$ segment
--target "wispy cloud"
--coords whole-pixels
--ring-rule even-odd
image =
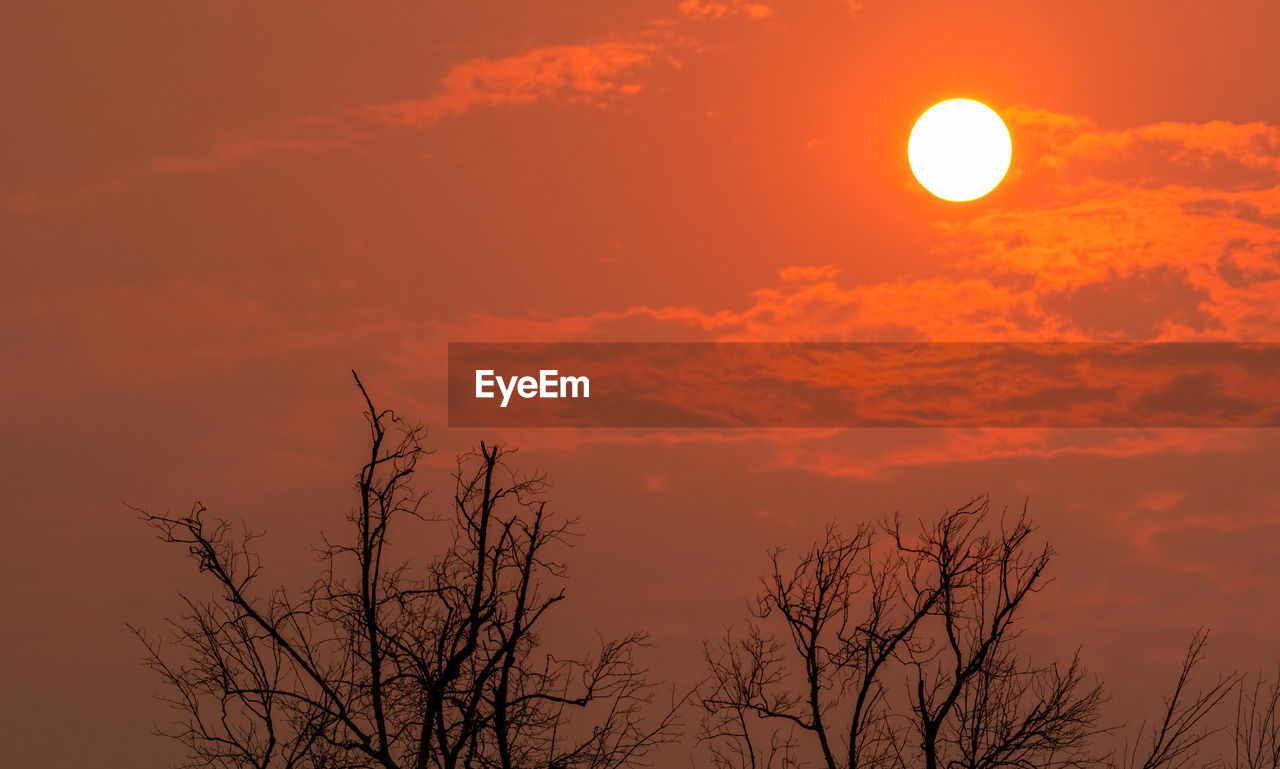
[[[377,138],[376,130],[394,127],[425,127],[449,117],[460,116],[477,109],[558,104],[603,108],[646,91],[644,73],[662,65],[674,70],[683,66],[677,52],[692,45],[690,37],[677,29],[679,23],[741,15],[762,19],[771,14],[766,6],[734,0],[673,9],[674,18],[653,18],[636,30],[581,43],[535,46],[499,58],[474,58],[452,65],[433,90],[420,97],[348,107],[332,114],[303,116],[283,121],[278,131],[258,135],[226,136],[207,148],[154,158],[120,172],[115,178],[66,187],[20,191],[0,196],[0,211],[27,213],[85,208],[149,179],[182,174],[206,173],[257,158],[281,154],[320,154],[358,150]]]
[[[207,172],[262,155],[273,154],[291,154],[318,155],[356,149],[372,136],[369,132],[352,130],[345,126],[330,126],[325,130],[324,121],[301,121],[295,134],[272,137],[242,137],[228,138],[199,154],[160,156],[147,163],[147,170],[157,175],[168,175]]]
[[[424,98],[367,106],[351,110],[352,116],[395,125],[429,125],[447,116],[461,114],[477,107],[528,105],[548,100],[601,107],[613,100],[642,92],[644,86],[637,74],[660,60],[678,64],[656,41],[640,39],[617,38],[589,44],[542,47],[499,59],[478,58],[453,66],[441,80],[438,91]]]
[[[0,211],[23,214],[92,209],[105,198],[115,196],[150,180],[183,175],[211,173],[268,156],[293,155],[326,155],[338,152],[358,151],[373,135],[367,128],[329,119],[305,118],[291,121],[273,136],[227,136],[198,152],[158,156],[120,172],[115,178],[80,185],[69,189],[53,187],[33,189],[0,197]]]
[[[1275,339],[1280,330],[1280,128],[1259,123],[1236,124],[1219,121],[1202,124],[1163,123],[1120,131],[1102,131],[1083,118],[1015,108],[1007,113],[1025,144],[1022,177],[1012,181],[1032,199],[1030,204],[988,211],[976,217],[943,225],[966,271],[1031,282],[1041,307],[1055,308],[1076,332],[1093,337]],[[1114,302],[1113,323],[1106,325],[1105,303]],[[1089,307],[1086,312],[1070,312],[1072,301]],[[1123,321],[1136,315],[1146,318],[1136,326]]]
[[[687,18],[698,19],[716,19],[731,16],[742,16],[752,19],[762,19],[769,18],[775,15],[774,9],[768,5],[748,0],[681,0],[677,8],[680,15]]]

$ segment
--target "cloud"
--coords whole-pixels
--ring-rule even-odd
[[[1240,431],[1165,428],[1142,430],[1089,430],[980,428],[976,429],[910,430],[899,445],[883,445],[878,442],[858,442],[839,436],[803,442],[794,442],[779,446],[777,456],[780,466],[799,468],[825,477],[878,478],[891,471],[909,468],[976,463],[1010,459],[1047,459],[1071,456],[1097,456],[1118,459],[1164,454],[1196,454],[1221,451],[1241,451],[1249,445]]]
[[[1098,176],[1118,173],[1138,184],[1149,184],[1175,175],[1185,181],[1210,178],[1234,165],[1253,173],[1245,184],[1274,183],[1280,173],[1280,128],[1260,122],[1240,124],[1221,120],[1202,123],[1163,122],[1126,129],[1101,130],[1088,118],[1015,105],[1003,112],[1014,128],[1029,131],[1031,140],[1042,148],[1035,161],[1038,165],[1059,170],[1073,169],[1089,171]]]
[[[52,211],[80,210],[92,207],[99,200],[119,193],[130,187],[130,182],[123,179],[111,179],[93,183],[83,184],[67,190],[30,189],[0,196],[0,211],[18,214],[34,214]]]
[[[740,307],[639,306],[564,317],[503,317],[474,315],[441,332],[456,340],[794,340],[967,341],[1204,340],[1273,341],[1280,337],[1280,143],[1276,127],[1255,123],[1162,123],[1121,130],[1103,130],[1084,117],[1019,107],[1005,112],[1020,150],[1002,204],[975,206],[975,215],[939,221],[940,256],[954,259],[933,278],[849,284],[832,265],[799,263],[781,268],[778,281],[750,293]],[[1088,439],[1069,431],[955,431],[937,443],[914,432],[908,446],[880,447],[871,455],[850,454],[829,434],[787,441],[778,461],[824,474],[875,477],[895,467],[950,464],[1000,457],[1045,459],[1067,455],[1126,457],[1167,453],[1236,452],[1248,447],[1228,433],[1165,431],[1111,433]],[[591,440],[613,440],[602,433]]]
[[[729,0],[725,1],[709,0],[681,0],[677,8],[679,14],[684,17],[694,19],[717,19],[732,16],[742,16],[756,20],[769,18],[775,15],[775,11],[768,5],[747,0]]]
[[[1123,130],[1102,131],[1086,118],[1016,107],[1006,113],[1018,137],[1020,160],[1009,186],[1015,204],[940,224],[962,271],[1031,287],[1046,318],[1056,318],[1060,331],[1089,338],[1275,340],[1280,333],[1280,129],[1261,123],[1162,123]]]
[[[340,125],[334,126],[329,121],[310,120],[298,122],[299,132],[277,137],[236,137],[224,139],[203,153],[188,155],[172,155],[155,158],[147,164],[147,171],[159,175],[168,175],[207,172],[263,155],[280,154],[322,155],[338,151],[355,150],[372,136],[366,131],[354,131]],[[322,133],[313,132],[316,127],[321,127]]]
[[[860,284],[846,281],[832,264],[783,265],[776,281],[744,296],[740,305],[719,307],[635,305],[567,316],[475,314],[449,322],[426,322],[369,331],[395,339],[379,349],[393,367],[415,381],[436,381],[443,341],[511,341],[699,341],[1081,341],[1091,339],[1276,339],[1280,326],[1280,194],[1276,129],[1260,124],[1161,124],[1109,132],[1081,117],[1023,108],[1006,111],[1018,141],[1019,161],[1003,204],[975,206],[976,215],[938,223],[942,254],[954,260],[933,277]],[[656,37],[540,49],[501,59],[479,59],[454,66],[433,95],[393,114],[408,125],[483,106],[519,105],[548,100],[603,104],[626,95],[625,86],[668,54]],[[318,122],[288,141],[230,140],[202,156],[163,159],[151,166],[151,173],[191,173],[268,152],[323,152],[344,145],[344,134]],[[229,359],[260,354],[229,339],[210,339],[206,350],[197,346],[165,359],[173,369],[148,373],[162,379],[216,364],[225,348]],[[274,350],[352,342],[320,328],[306,339],[278,336],[279,321],[245,332]],[[953,445],[935,453],[905,453],[889,463],[929,463],[962,456]],[[111,361],[133,361],[138,372],[148,363],[143,351],[122,349],[109,356]],[[219,307],[223,299],[187,296],[176,305]],[[1019,446],[1028,456],[1052,456],[1057,443],[1049,447]],[[258,317],[252,307],[234,309],[238,319]],[[117,306],[146,307],[120,296]],[[1142,450],[1159,451],[1162,441],[1153,441]],[[1083,453],[1104,451],[1101,447],[1076,448]],[[149,328],[182,327],[160,321]],[[93,335],[96,321],[81,333]]]
[[[26,340],[25,349],[0,349],[11,357],[32,363],[31,370],[48,372],[48,377],[11,378],[0,392],[31,392],[58,385],[60,379],[90,379],[116,386],[141,388],[188,382],[226,375],[245,366],[288,356],[345,353],[365,346],[384,352],[404,337],[423,333],[422,323],[388,320],[373,309],[330,316],[284,306],[271,295],[246,291],[244,287],[183,280],[157,284],[103,284],[65,289],[45,296],[33,296],[10,303],[0,315],[6,322],[42,329],[49,337]],[[314,294],[342,301],[344,288],[313,285]]]
[[[436,92],[425,98],[363,107],[352,110],[353,115],[386,124],[416,126],[429,125],[447,116],[460,114],[477,107],[525,105],[546,101],[557,101],[594,106],[601,106],[619,98],[640,93],[644,87],[636,74],[662,60],[677,64],[656,41],[634,38],[616,38],[594,43],[545,47],[498,59],[478,58],[453,66],[441,80]]]
[[[86,208],[104,196],[120,193],[149,178],[210,172],[255,158],[283,154],[319,155],[359,149],[375,137],[370,125],[423,126],[482,107],[524,106],[546,101],[600,107],[645,90],[637,74],[660,60],[678,67],[679,63],[656,39],[634,36],[585,44],[542,47],[499,59],[476,58],[450,67],[435,93],[425,98],[352,108],[337,116],[309,116],[287,121],[275,135],[225,137],[201,152],[157,157],[124,172],[118,178],[61,191],[25,191],[0,197],[0,210],[23,213]]]
[[[102,198],[117,194],[152,178],[208,172],[248,160],[282,153],[315,155],[360,149],[376,137],[375,128],[393,126],[423,127],[480,108],[529,106],[541,103],[559,103],[600,108],[643,92],[646,88],[640,74],[660,63],[676,69],[682,64],[673,51],[686,40],[673,30],[671,19],[654,19],[638,32],[586,43],[537,47],[502,58],[475,58],[451,66],[431,94],[423,98],[345,108],[331,115],[312,115],[283,120],[277,132],[262,135],[226,136],[204,150],[153,158],[121,171],[115,178],[84,184],[70,189],[26,190],[0,196],[0,211],[24,214],[88,208]],[[732,12],[758,16],[764,6],[732,2]]]
[[[213,172],[258,158],[283,155],[302,155],[317,156],[340,152],[357,152],[374,136],[370,131],[354,127],[344,122],[319,118],[304,118],[291,121],[274,136],[226,136],[200,152],[159,156],[121,172],[116,178],[82,185],[69,189],[33,189],[0,197],[0,211],[23,214],[91,209],[104,199],[124,192],[152,179]]]
[[[1124,130],[1103,130],[1084,117],[1020,107],[1005,110],[1020,150],[1002,205],[976,205],[973,216],[954,216],[937,223],[940,256],[951,261],[933,277],[848,285],[833,265],[795,264],[781,268],[778,282],[749,294],[745,306],[728,309],[639,306],[565,318],[471,318],[458,329],[464,339],[479,341],[466,327],[490,328],[489,338],[560,339],[651,339],[898,341],[1277,340],[1280,336],[1280,129],[1262,123],[1161,123]]]
[[[689,306],[635,306],[621,310],[566,316],[506,317],[475,313],[441,328],[455,341],[525,340],[530,341],[967,341],[1039,341],[1053,337],[1054,321],[1038,306],[1033,292],[996,284],[984,278],[940,278],[840,287],[832,267],[791,266],[780,271],[780,283],[751,292],[745,308],[710,310]]]

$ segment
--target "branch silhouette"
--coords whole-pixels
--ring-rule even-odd
[[[188,766],[234,769],[617,769],[649,765],[658,747],[678,741],[684,697],[654,681],[638,659],[650,641],[644,632],[593,640],[594,652],[569,658],[548,651],[542,637],[566,597],[564,556],[575,523],[553,514],[545,476],[514,471],[509,450],[484,443],[458,457],[445,512],[430,516],[413,479],[424,457],[424,429],[376,406],[357,376],[368,431],[366,459],[355,474],[355,499],[341,537],[321,540],[315,579],[297,589],[265,584],[254,530],[215,518],[198,502],[186,515],[139,513],[161,541],[184,549],[209,587],[206,597],[181,595],[183,609],[158,634],[134,627],[176,718],[158,731],[185,746]],[[1203,629],[1193,637],[1160,714],[1114,750],[1120,728],[1102,723],[1107,694],[1076,652],[1064,661],[1036,662],[1019,645],[1028,606],[1048,583],[1054,550],[1040,539],[1025,510],[997,515],[982,495],[932,520],[909,523],[897,516],[845,530],[831,524],[811,546],[795,554],[774,548],[744,624],[703,645],[707,676],[692,697],[701,716],[691,765],[730,769],[1080,769],[1280,769],[1280,678],[1229,673],[1197,685],[1209,637]],[[1234,720],[1220,724],[1214,717],[1234,698]]]
[[[559,519],[548,509],[546,477],[519,474],[505,463],[511,451],[484,444],[458,458],[450,513],[435,519],[422,514],[424,497],[410,482],[425,455],[423,428],[375,405],[357,376],[369,431],[368,457],[356,476],[357,503],[348,514],[345,537],[318,547],[319,575],[301,590],[263,586],[254,533],[215,519],[198,503],[185,515],[140,514],[164,542],[184,547],[211,586],[212,598],[183,597],[184,611],[160,635],[133,628],[147,650],[147,663],[167,685],[163,697],[178,713],[173,724],[159,731],[185,745],[190,766],[424,769],[432,767],[607,769],[642,765],[654,746],[676,739],[679,698],[660,704],[659,688],[636,658],[649,641],[644,633],[599,640],[596,653],[580,658],[559,658],[541,648],[541,632],[564,596],[562,555],[574,522]]]
[[[794,766],[805,743],[826,769],[898,767],[1077,767],[1100,759],[1092,754],[1104,697],[1101,685],[1091,679],[1077,655],[1067,664],[1036,665],[1017,652],[1018,623],[1026,601],[1044,587],[1052,549],[1033,544],[1034,529],[1024,514],[992,524],[988,498],[980,497],[912,531],[897,516],[877,526],[864,523],[847,536],[833,524],[821,540],[789,563],[783,551],[774,551],[744,631],[705,648],[710,681],[702,694],[701,740],[711,745],[711,761],[723,769]]]

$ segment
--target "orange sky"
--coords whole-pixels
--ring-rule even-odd
[[[122,502],[178,511],[199,496],[213,512],[268,527],[274,576],[286,581],[308,564],[307,545],[342,516],[363,433],[351,367],[381,401],[428,422],[441,480],[453,452],[479,437],[521,445],[521,461],[553,476],[558,506],[583,520],[565,628],[651,628],[660,647],[653,666],[678,681],[696,674],[699,642],[739,615],[766,546],[809,541],[829,518],[930,515],[989,489],[997,505],[1029,505],[1061,556],[1028,642],[1056,650],[1086,642],[1085,658],[1116,689],[1119,714],[1151,703],[1156,683],[1200,624],[1214,628],[1211,662],[1220,667],[1270,665],[1280,624],[1280,523],[1274,430],[994,430],[483,433],[445,429],[444,364],[447,341],[678,340],[1280,340],[1280,52],[1275,2],[955,2],[672,0],[357,4],[349,1],[90,4],[19,0],[0,11],[0,245],[6,276],[0,283],[0,447],[6,531],[0,712],[7,762],[48,767],[152,765],[175,754],[147,731],[163,714],[125,621],[155,625],[175,609],[174,584],[189,584],[187,564],[157,545]],[[958,206],[933,199],[911,180],[904,145],[915,116],[952,96],[979,98],[1002,113],[1014,137],[1014,166],[1003,184],[983,200]]]

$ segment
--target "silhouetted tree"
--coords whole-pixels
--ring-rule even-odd
[[[1165,698],[1160,720],[1150,728],[1145,722],[1139,726],[1137,737],[1123,753],[1121,764],[1124,769],[1185,769],[1223,765],[1217,758],[1207,760],[1200,755],[1200,748],[1210,737],[1225,728],[1210,726],[1208,718],[1227,698],[1241,680],[1235,673],[1221,676],[1211,685],[1194,693],[1191,689],[1194,671],[1202,663],[1208,638],[1207,630],[1200,630],[1190,643],[1171,694]],[[1241,720],[1246,716],[1242,699],[1237,722],[1239,728],[1245,728]],[[1252,742],[1254,736],[1250,732],[1244,739],[1245,744]]]
[[[170,622],[166,640],[135,629],[148,650],[148,664],[167,682],[166,698],[179,713],[172,727],[160,730],[185,744],[191,766],[421,769],[467,767],[563,769],[624,767],[639,764],[655,745],[672,739],[677,705],[655,706],[656,689],[634,657],[647,640],[643,633],[603,642],[591,657],[565,660],[542,651],[540,633],[552,609],[563,599],[563,565],[556,559],[570,528],[547,510],[545,478],[515,474],[504,462],[506,451],[484,445],[458,459],[451,513],[440,520],[427,519],[410,480],[424,454],[422,428],[374,406],[359,380],[370,432],[369,457],[357,475],[357,498],[345,539],[319,547],[320,574],[311,585],[298,592],[261,586],[259,557],[252,548],[254,534],[210,518],[202,505],[181,516],[143,514],[163,541],[184,547],[211,582],[211,598],[184,597],[185,613]],[[436,548],[398,547],[418,558],[393,558],[390,531],[416,519],[424,543],[436,541]]]
[[[1233,736],[1231,769],[1280,769],[1280,668],[1269,681],[1260,674],[1255,679],[1252,686],[1242,683],[1239,689]]]
[[[788,565],[776,550],[744,633],[730,633],[705,651],[711,679],[702,696],[702,739],[709,742],[712,762],[725,769],[799,766],[798,751],[817,756],[826,769],[874,767],[1071,767],[1089,763],[1103,695],[1076,657],[1066,664],[1036,665],[1017,652],[1018,622],[1027,599],[1043,587],[1052,549],[1035,545],[1025,513],[990,527],[989,501],[983,496],[910,533],[898,517],[877,526],[861,525],[850,536],[831,526],[823,539]]]

